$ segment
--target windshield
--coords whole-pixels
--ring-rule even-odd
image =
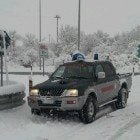
[[[80,65],[68,65],[64,66],[60,66],[55,72],[52,76],[52,78],[61,78],[59,79],[68,78],[76,78],[74,79],[80,78],[87,79],[92,78],[93,70],[93,66],[87,65],[84,66]]]

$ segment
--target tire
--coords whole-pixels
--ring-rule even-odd
[[[31,112],[32,114],[40,116],[41,115],[41,111],[37,109],[31,109]]]
[[[116,108],[119,109],[125,108],[127,104],[128,95],[128,91],[124,88],[122,88],[119,92],[116,104]]]
[[[94,121],[95,119],[95,118],[97,111],[97,103],[96,99],[93,98],[95,97],[89,96],[87,99],[86,103],[85,104],[82,109],[82,110],[79,111],[79,117],[82,122],[86,123],[90,123]]]

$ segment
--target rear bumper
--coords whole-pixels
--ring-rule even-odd
[[[44,104],[41,99],[40,97],[34,96],[29,96],[28,99],[28,104],[31,108],[36,109],[55,109],[63,111],[67,111],[78,110],[82,109],[82,108],[84,104],[84,98],[85,100],[84,96],[76,97],[57,97],[55,96],[50,98],[53,98],[53,104]]]

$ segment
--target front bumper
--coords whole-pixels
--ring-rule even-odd
[[[74,111],[82,109],[82,108],[84,104],[85,99],[84,96],[76,97],[62,97],[56,96],[50,97],[53,99],[53,103],[51,104],[49,104],[43,103],[42,98],[38,96],[29,96],[28,99],[28,104],[31,108],[36,109],[55,109],[63,111]],[[48,97],[43,97],[46,98]]]

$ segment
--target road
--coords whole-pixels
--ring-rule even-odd
[[[0,111],[0,139],[8,140],[10,139],[19,140],[59,140],[57,139],[66,140],[92,140],[96,139],[101,140],[133,140],[131,139],[139,140],[140,138],[140,101],[140,93],[139,95],[140,87],[140,76],[133,77],[133,82],[132,91],[129,98],[127,107],[124,109],[114,111],[111,106],[109,106],[100,111],[97,116],[96,121],[90,124],[86,125],[80,122],[77,116],[67,116],[64,118],[59,118],[57,117],[53,118],[41,117],[35,116],[30,114],[30,109],[27,104],[27,103],[20,107],[10,110]],[[23,81],[25,85],[28,86],[28,76],[10,75],[10,79],[16,79],[20,81]],[[38,77],[34,77],[35,83],[39,82],[42,80],[40,76],[36,76]],[[27,87],[26,92],[28,92],[28,87]]]

